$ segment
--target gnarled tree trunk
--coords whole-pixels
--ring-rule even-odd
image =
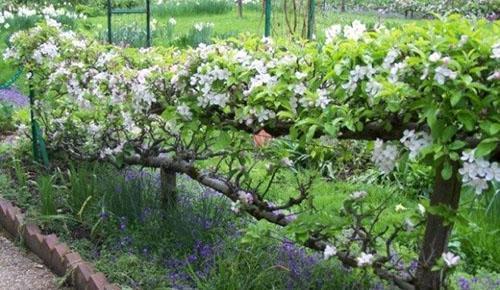
[[[167,209],[175,206],[177,201],[176,175],[176,172],[170,169],[161,166],[161,171],[160,175],[161,181],[161,201],[163,209]]]
[[[417,289],[422,290],[441,289],[442,283],[442,278],[439,271],[430,271],[436,262],[447,249],[448,239],[453,225],[449,224],[445,225],[443,217],[429,213],[427,221],[424,238],[419,260],[419,265],[417,271]],[[452,163],[452,177],[448,180],[443,180],[441,173],[443,165],[437,166],[434,189],[430,201],[430,206],[436,206],[443,205],[453,210],[457,210],[459,205],[461,186],[461,181],[458,172],[458,162]]]

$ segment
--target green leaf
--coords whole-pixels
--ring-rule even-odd
[[[471,131],[474,129],[475,121],[476,123],[475,117],[471,112],[461,110],[457,115],[458,120],[462,123],[467,131]]]
[[[476,157],[481,157],[489,154],[498,146],[499,142],[500,139],[496,138],[489,138],[480,142],[476,149],[475,154]]]
[[[445,161],[443,167],[442,172],[441,170],[441,175],[444,180],[449,180],[452,176],[452,167],[449,161]]]
[[[448,146],[449,149],[452,150],[457,150],[462,148],[466,146],[467,143],[463,141],[457,140],[455,141]]]
[[[450,102],[453,107],[457,105],[460,101],[462,99],[463,95],[459,93],[456,93],[451,97]]]
[[[318,125],[312,125],[308,130],[306,137],[306,141],[308,142],[311,141],[314,137],[316,131],[318,127]]]
[[[495,135],[499,133],[500,131],[500,123],[496,123],[488,121],[486,121],[481,123],[480,124],[480,128],[484,131],[489,135]]]

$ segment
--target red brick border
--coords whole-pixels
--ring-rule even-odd
[[[109,283],[103,273],[95,271],[91,264],[85,262],[77,252],[71,251],[65,243],[60,242],[57,236],[53,234],[47,235],[43,235],[40,229],[36,224],[24,224],[24,216],[19,208],[15,207],[12,203],[4,199],[0,198],[0,227],[2,227],[15,238],[21,238],[30,250],[43,260],[43,261],[53,272],[59,276],[63,276],[67,274],[71,283],[79,290],[120,290],[119,286]]]

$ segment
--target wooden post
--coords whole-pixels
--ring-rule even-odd
[[[160,176],[161,180],[161,202],[164,209],[175,207],[177,200],[176,176],[175,171],[162,167]]]
[[[419,263],[416,276],[417,280],[417,285],[416,289],[423,290],[428,290],[441,289],[443,281],[439,271],[430,271],[436,262],[447,249],[449,235],[452,229],[453,224],[444,224],[444,220],[440,215],[429,214],[427,221],[423,243],[419,259]],[[443,165],[437,166],[434,189],[430,201],[430,206],[437,206],[442,205],[448,207],[453,210],[457,210],[459,205],[461,186],[461,180],[458,171],[459,163],[455,161],[452,165],[452,177],[448,180],[444,180],[441,175]]]

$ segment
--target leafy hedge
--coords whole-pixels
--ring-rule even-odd
[[[447,223],[455,222],[453,212],[458,206],[461,182],[479,193],[488,190],[490,182],[500,182],[499,155],[500,132],[499,85],[500,31],[498,23],[482,21],[473,22],[457,16],[421,24],[411,24],[390,30],[380,27],[375,31],[367,31],[359,21],[345,27],[334,26],[329,30],[327,43],[282,41],[245,36],[185,50],[172,48],[126,49],[103,45],[62,30],[59,24],[50,20],[29,31],[16,33],[11,39],[12,47],[3,55],[34,73],[32,80],[42,93],[36,105],[36,113],[43,122],[49,147],[67,152],[76,158],[109,160],[118,164],[135,164],[166,168],[186,174],[203,184],[218,190],[233,200],[233,211],[244,210],[257,218],[290,227],[297,240],[313,248],[323,250],[328,257],[335,255],[348,265],[361,267],[372,266],[376,274],[408,290],[415,285],[425,289],[437,268],[447,272],[457,261],[451,253],[446,253]],[[276,137],[282,136],[304,145],[325,134],[331,138],[376,140],[372,160],[385,172],[391,171],[400,157],[432,165],[436,172],[436,185],[426,217],[428,222],[417,274],[403,275],[408,269],[398,270],[389,265],[394,262],[392,242],[398,241],[400,232],[425,223],[420,214],[413,215],[414,222],[394,226],[394,233],[383,231],[375,233],[367,229],[366,218],[375,224],[378,209],[367,209],[360,206],[366,193],[356,191],[344,205],[343,221],[331,216],[331,224],[311,223],[311,219],[291,218],[282,212],[300,204],[308,198],[313,179],[304,182],[302,173],[293,168],[294,162],[280,150],[264,149],[269,171],[267,182],[271,185],[277,170],[291,170],[298,175],[297,196],[282,204],[265,199],[266,192],[250,173],[257,164],[247,133],[257,133],[257,144],[262,145],[269,136],[262,129]],[[427,236],[444,237],[433,253],[426,252]],[[204,160],[219,159],[217,166]]]

